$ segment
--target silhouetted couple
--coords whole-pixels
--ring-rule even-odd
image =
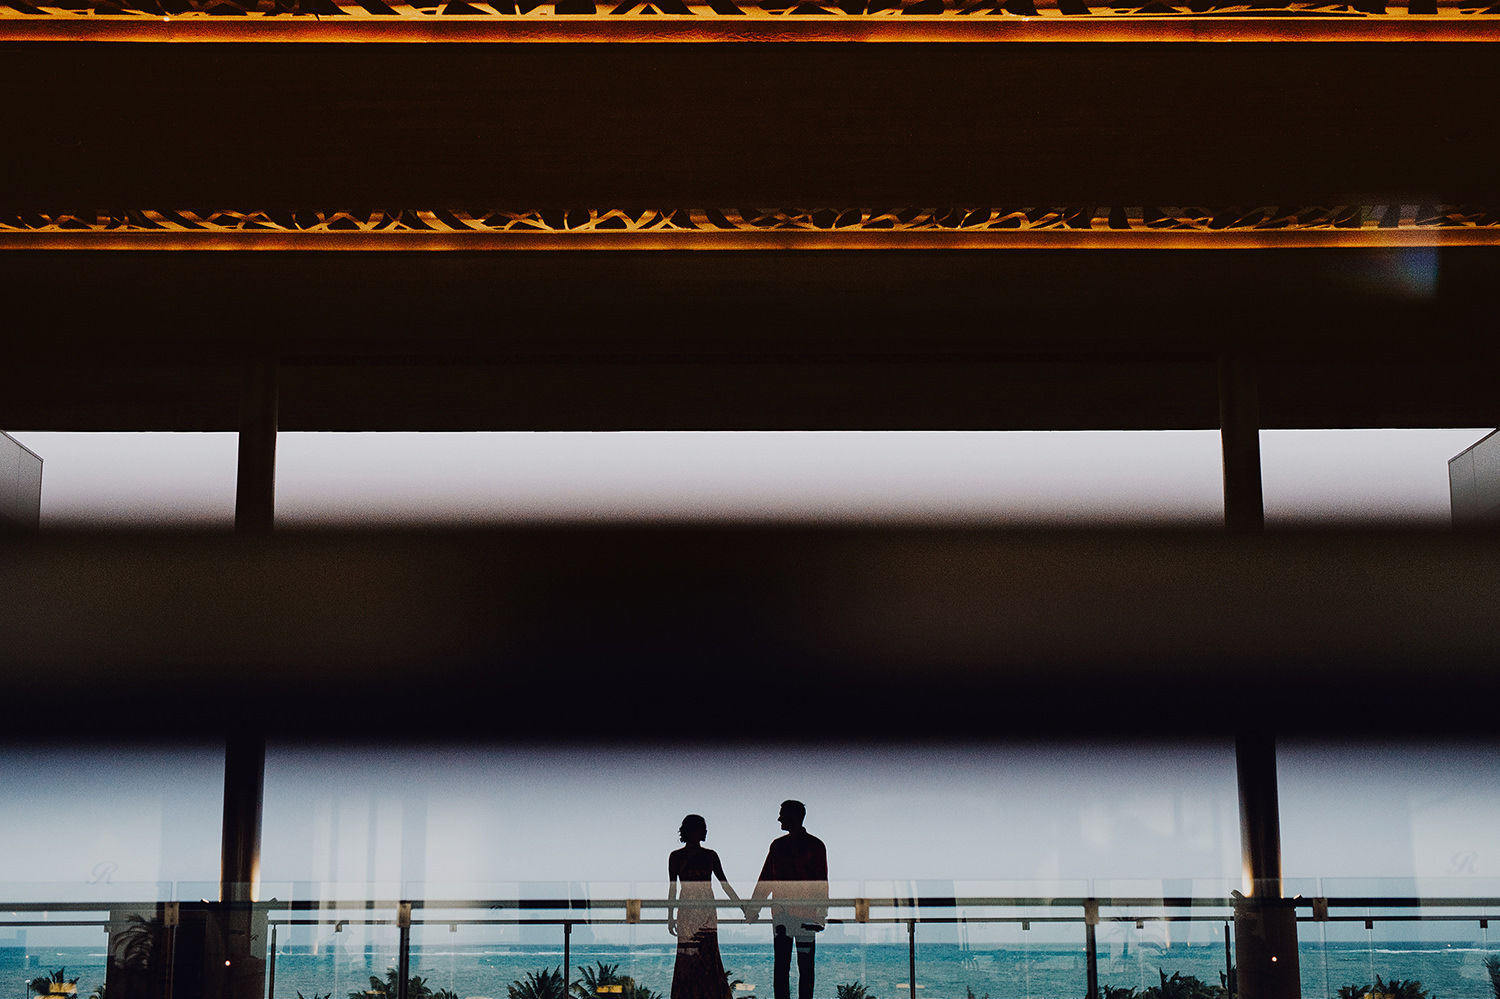
[[[790,999],[790,968],[793,949],[797,952],[799,999],[812,999],[814,984],[815,934],[824,928],[828,894],[826,850],[822,842],[804,830],[805,807],[800,801],[783,801],[778,818],[785,835],[773,841],[750,901],[742,904],[747,920],[757,921],[762,907],[753,903],[770,898],[773,927],[774,964],[773,981],[774,999]],[[710,875],[716,877],[731,901],[742,902],[724,876],[718,854],[700,845],[707,834],[706,821],[699,815],[686,816],[678,833],[684,846],[669,857],[669,901],[676,899],[679,879],[683,902],[693,902],[667,914],[668,930],[679,938],[670,999],[729,999],[730,993],[717,942],[717,918]]]

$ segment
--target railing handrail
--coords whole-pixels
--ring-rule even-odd
[[[1102,909],[1131,908],[1192,909],[1197,908],[1231,909],[1241,900],[1233,896],[915,896],[785,896],[772,900],[747,898],[738,903],[728,899],[604,898],[397,899],[272,899],[247,903],[254,908],[267,911],[362,910],[395,909],[401,905],[430,910],[483,909],[487,910],[592,912],[638,906],[644,909],[686,908],[734,908],[749,904],[763,909],[775,905],[813,905],[834,910],[860,907],[903,910],[982,908],[1083,908],[1093,905]],[[1332,909],[1500,908],[1500,896],[1297,896],[1273,900],[1277,904],[1299,909],[1325,905]],[[198,901],[152,900],[0,902],[0,925],[5,914],[153,910],[167,903],[191,907],[218,903],[207,899]]]

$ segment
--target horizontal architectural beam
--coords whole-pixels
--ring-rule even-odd
[[[0,678],[19,701],[40,700],[66,688],[73,736],[139,735],[142,717],[173,719],[153,736],[201,734],[221,722],[223,702],[282,736],[388,739],[559,737],[554,706],[584,697],[618,720],[573,735],[608,738],[931,737],[1232,735],[1249,720],[1273,718],[1284,733],[1369,735],[1371,719],[1400,715],[1380,736],[1494,734],[1500,648],[1493,607],[1500,584],[1500,541],[1494,534],[1227,534],[1049,533],[992,531],[643,528],[503,531],[462,534],[279,535],[259,542],[230,536],[42,537],[0,542]],[[778,712],[754,710],[758,690],[793,691]],[[714,693],[730,716],[675,708]]]
[[[192,212],[148,209],[82,213],[16,213],[0,217],[0,250],[137,250],[174,251],[241,250],[353,251],[794,250],[1108,249],[1163,250],[1337,248],[1398,249],[1500,245],[1500,207],[1400,204],[1345,206],[1179,207],[1119,206],[773,210],[717,209],[498,211],[445,209]]]
[[[860,361],[668,360],[644,362],[384,363],[282,366],[281,425],[283,431],[974,430],[1210,430],[1219,427],[1214,361],[1207,359],[940,361],[925,358]],[[0,419],[14,430],[111,431],[233,431],[236,425],[237,374],[233,366],[99,364],[50,369],[11,364],[0,377]],[[1267,429],[1496,426],[1493,364],[1431,363],[1387,358],[1378,363],[1262,364],[1262,426]]]
[[[0,3],[0,41],[228,43],[406,43],[453,42],[474,43],[809,42],[965,43],[1132,42],[1493,42],[1500,38],[1500,18],[1489,8],[1412,0],[1411,7],[1364,1],[1359,11],[1313,0],[1218,5],[1219,10],[1203,11],[1203,4],[1150,4],[1135,8],[1089,6],[1081,0],[993,0],[971,4],[956,0],[834,0],[797,4],[737,0],[595,3],[576,0],[471,4],[458,0],[413,4],[391,0],[91,0],[106,18],[94,18],[89,11]],[[660,12],[673,7],[685,8],[684,17]],[[227,21],[220,14],[243,15]]]
[[[13,335],[0,374],[0,426],[16,430],[234,430],[239,366],[246,355],[282,361],[281,428],[288,430],[953,429],[1210,429],[1218,427],[1216,359],[1225,351],[1249,351],[1261,372],[1264,427],[1492,426],[1500,343],[1473,333],[1491,325],[1497,247],[1394,250],[1079,252],[1028,251],[344,253],[10,253],[0,276]]]

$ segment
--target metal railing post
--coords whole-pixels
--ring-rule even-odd
[[[909,991],[910,999],[916,999],[917,995],[916,967],[915,950],[916,920],[913,918],[908,920],[909,950]]]
[[[570,949],[572,922],[564,920],[563,925],[563,991],[564,999],[569,995],[570,987]]]
[[[398,936],[398,976],[397,999],[409,999],[410,950],[411,902],[403,901],[398,904],[397,914]]]
[[[1086,899],[1084,906],[1084,913],[1086,953],[1086,977],[1087,999],[1099,999],[1096,929],[1099,918],[1099,907],[1096,899]]]
[[[269,952],[267,982],[267,999],[274,999],[274,985],[276,968],[277,934],[278,926],[272,923],[269,934]]]
[[[165,999],[174,999],[175,971],[177,956],[177,940],[180,921],[180,901],[164,902],[162,909],[162,919],[165,932],[166,952],[163,959],[165,967]]]
[[[1225,989],[1228,999],[1236,999],[1237,988],[1236,975],[1233,959],[1231,941],[1231,923],[1227,921],[1224,925],[1225,969]]]

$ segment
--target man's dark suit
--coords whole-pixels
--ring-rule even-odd
[[[753,894],[754,900],[764,898],[800,900],[802,904],[772,905],[775,962],[773,983],[774,999],[790,999],[790,963],[794,941],[798,955],[799,999],[812,999],[814,980],[815,934],[823,928],[826,919],[828,891],[826,849],[823,842],[800,827],[773,841]]]

